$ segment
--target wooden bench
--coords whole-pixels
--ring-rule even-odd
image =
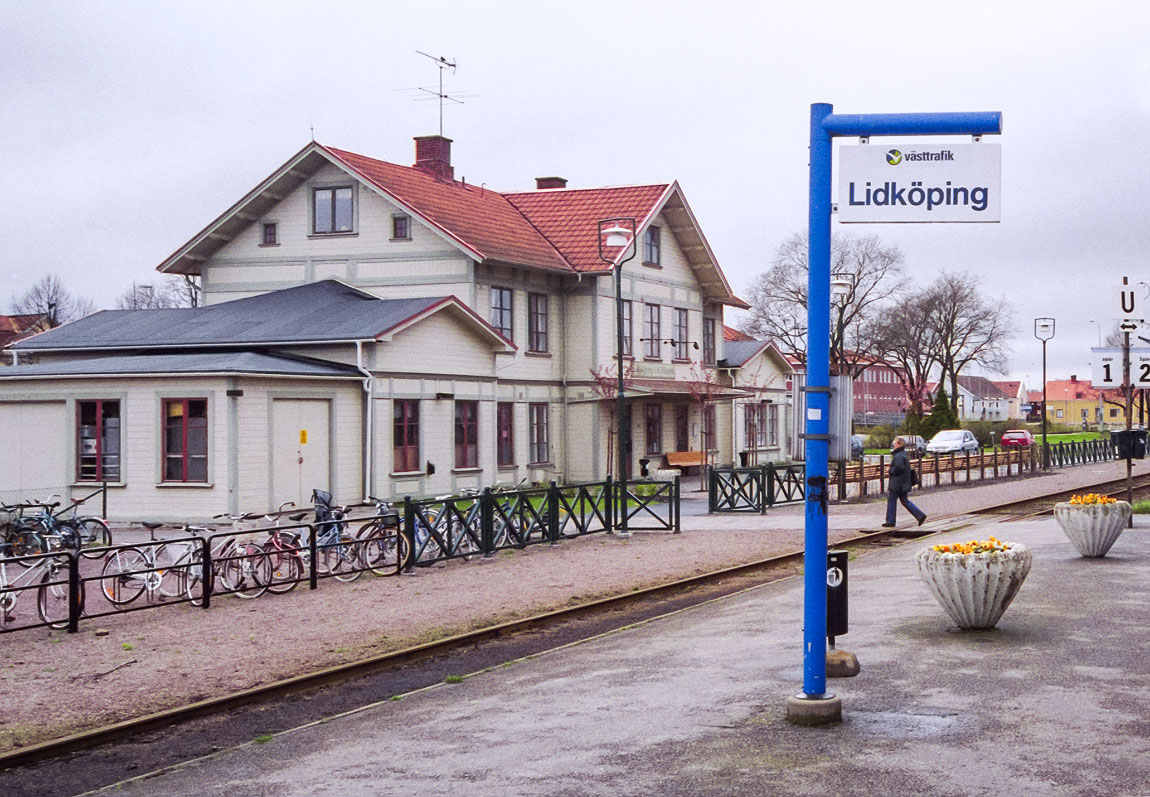
[[[666,452],[664,456],[668,468],[677,468],[685,470],[692,467],[701,467],[704,463],[704,451],[693,451]]]

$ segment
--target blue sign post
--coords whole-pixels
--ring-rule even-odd
[[[806,476],[804,583],[804,670],[803,691],[787,701],[787,719],[797,724],[832,724],[841,720],[841,702],[826,690],[826,576],[828,541],[827,524],[829,423],[829,358],[832,161],[832,140],[836,137],[864,137],[886,135],[977,135],[1002,133],[1001,112],[835,115],[831,104],[816,103],[811,106],[810,138],[808,255],[809,259],[807,372],[807,415],[805,424]]]

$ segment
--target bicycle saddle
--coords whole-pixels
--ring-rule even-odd
[[[141,525],[150,530],[154,530],[159,528],[163,526],[164,524],[160,522],[146,521],[142,521]]]
[[[305,512],[302,512],[287,516],[289,517],[287,518],[293,522],[298,522],[304,518],[309,513]]]

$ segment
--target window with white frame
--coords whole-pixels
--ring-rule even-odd
[[[703,358],[705,364],[714,365],[716,362],[716,320],[713,318],[705,318],[703,328]]]
[[[645,357],[661,359],[660,344],[661,344],[660,305],[654,304],[644,304],[644,340],[645,344],[644,353]]]
[[[548,352],[548,298],[546,294],[528,293],[529,332],[528,351],[542,353]]]
[[[683,360],[688,359],[688,310],[681,308],[675,308],[673,312],[673,335],[674,359]]]
[[[81,400],[76,402],[77,410],[77,481],[118,482],[120,478],[120,433],[121,429],[120,404],[119,400]]]
[[[513,340],[513,293],[511,289],[496,287],[491,287],[490,292],[490,323],[501,335],[509,341]]]
[[[644,234],[644,263],[648,265],[660,265],[660,228],[656,226],[649,226]]]
[[[313,188],[313,234],[319,235],[352,232],[354,223],[354,186],[349,186]]]

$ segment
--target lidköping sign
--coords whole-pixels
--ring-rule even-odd
[[[942,222],[991,223],[1000,221],[1001,145],[985,143],[961,144],[868,144],[839,147],[839,197],[837,219],[845,223],[919,223]]]

